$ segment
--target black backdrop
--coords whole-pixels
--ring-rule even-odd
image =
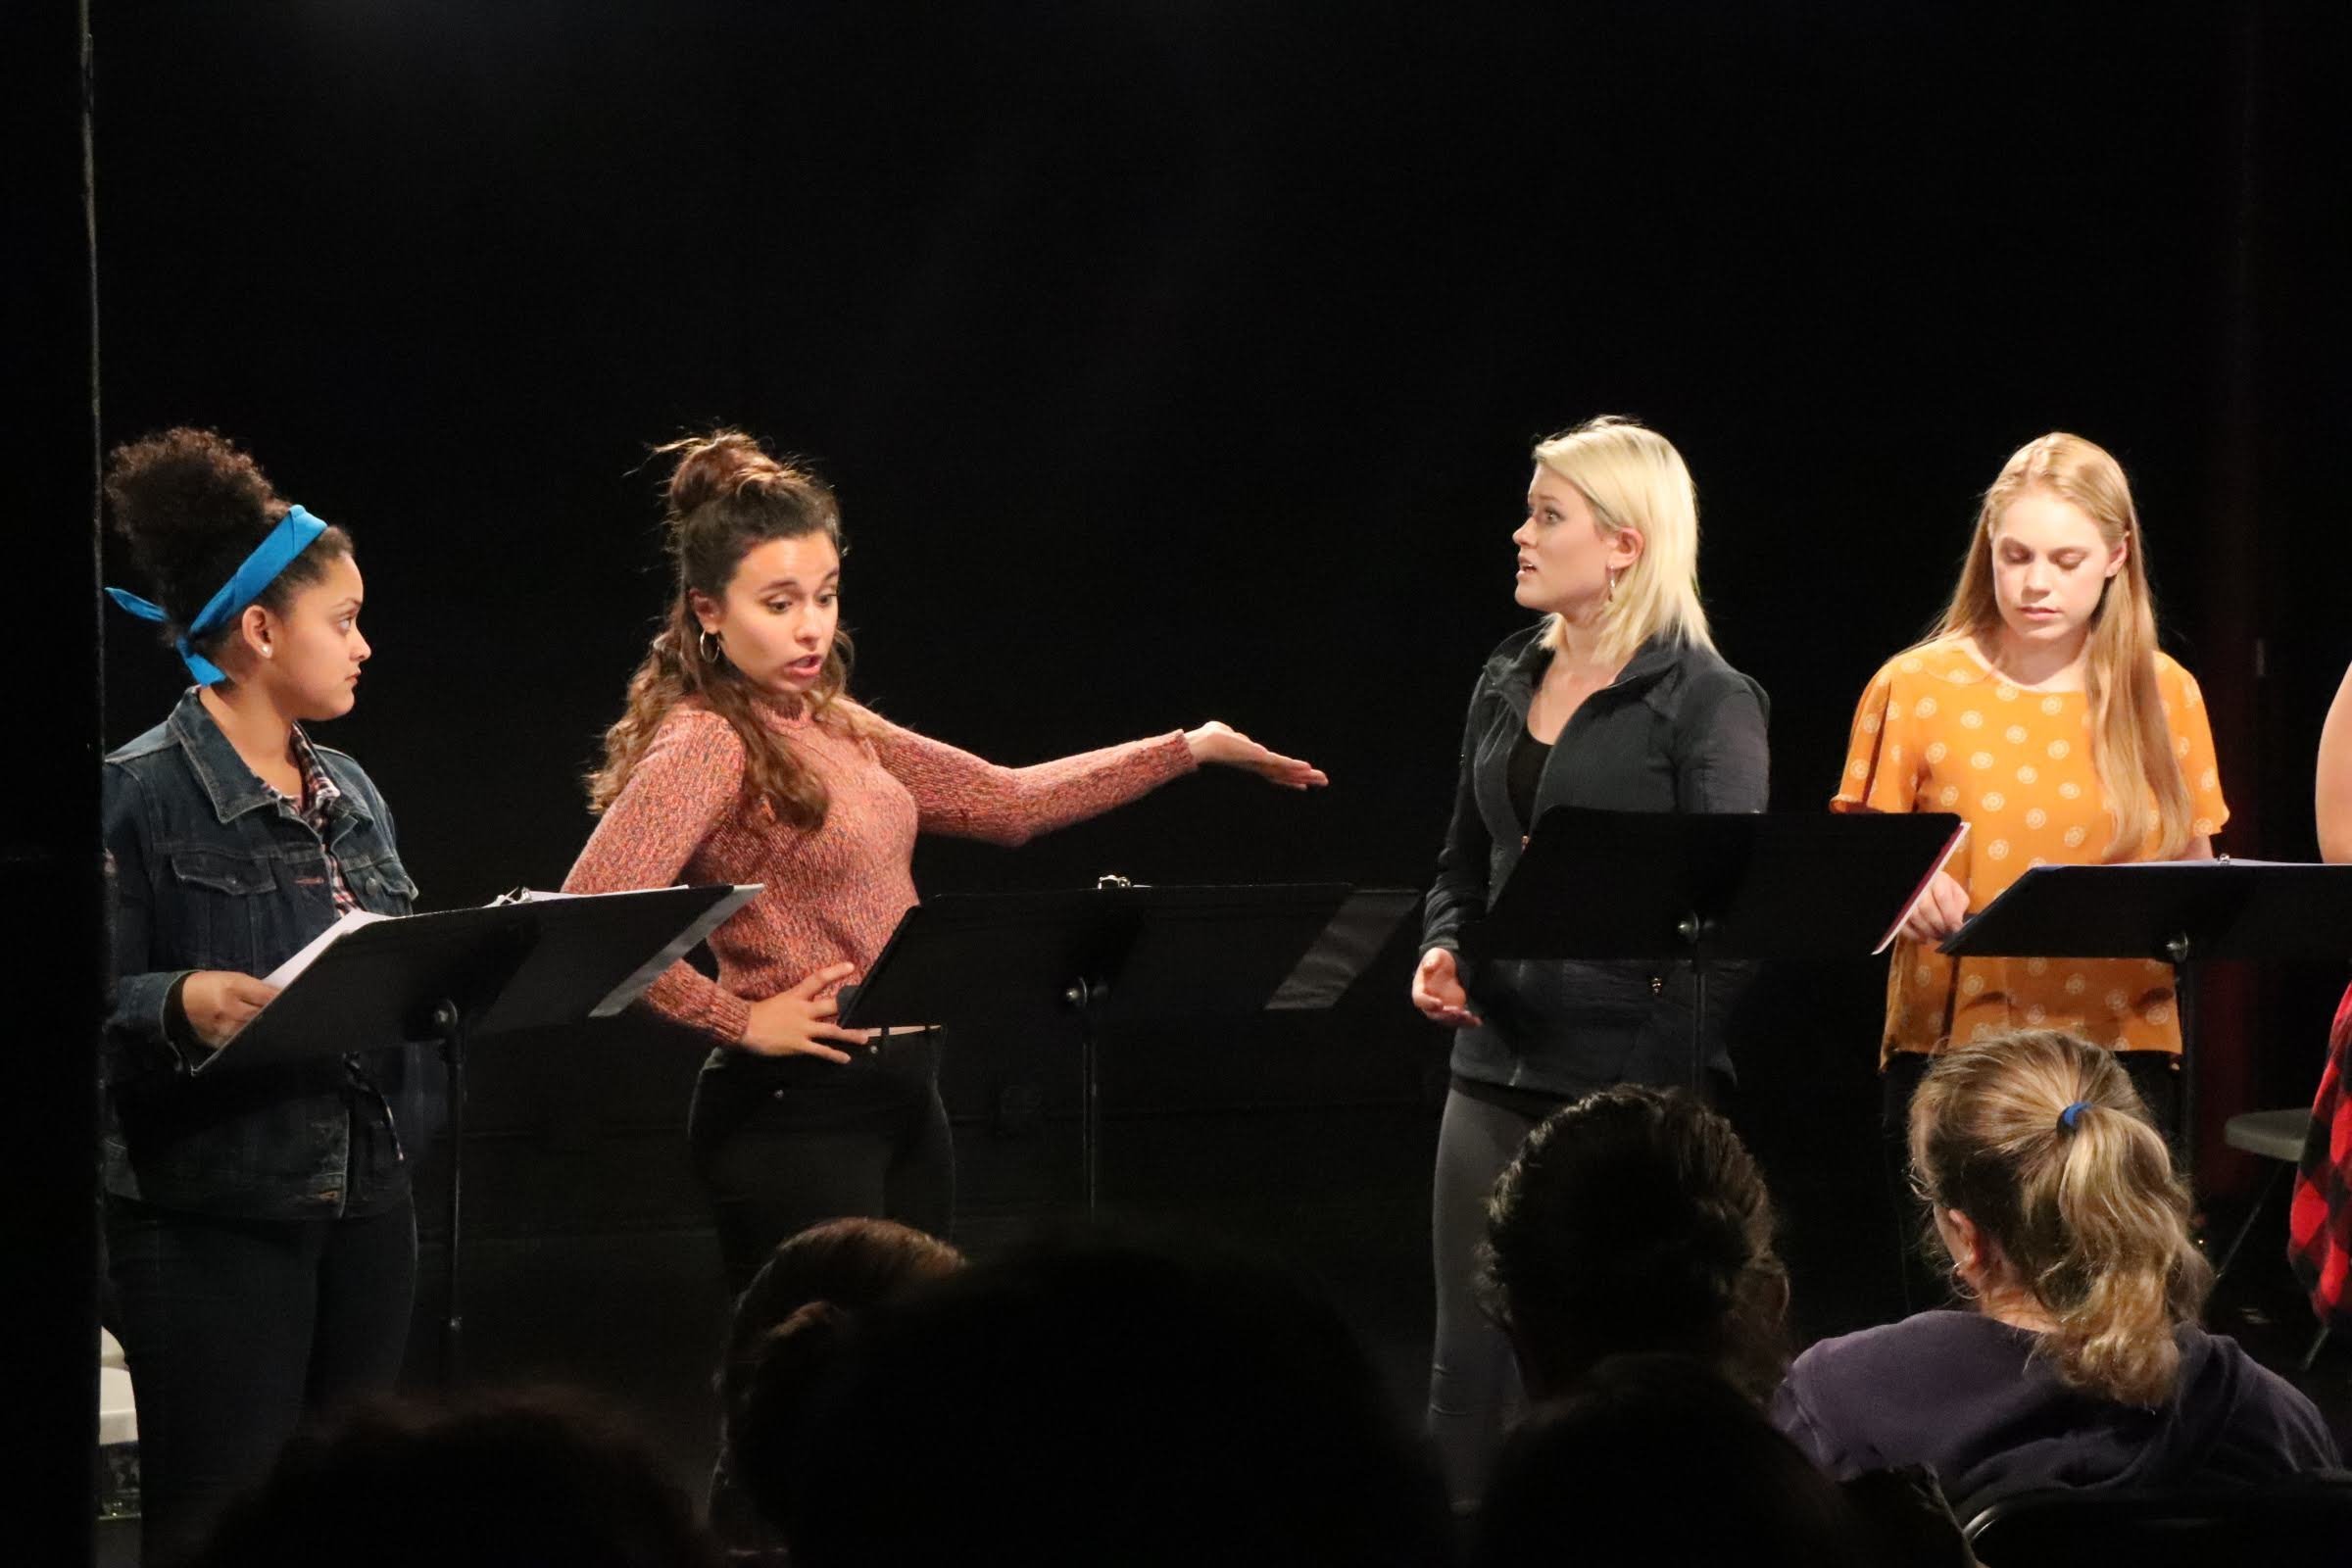
[[[357,713],[332,727],[394,802],[406,855],[436,906],[560,879],[589,826],[577,783],[661,601],[649,443],[725,420],[812,458],[845,497],[859,691],[898,719],[1011,762],[1218,716],[1329,768],[1333,788],[1310,800],[1212,777],[1018,852],[927,844],[916,866],[927,890],[1069,885],[1109,869],[1152,880],[1426,879],[1474,666],[1514,624],[1508,549],[1531,438],[1598,411],[1639,414],[1678,441],[1701,485],[1704,580],[1723,650],[1772,691],[1776,807],[1813,810],[1831,791],[1853,700],[1878,660],[1918,633],[1948,588],[1979,490],[2021,440],[2062,426],[2108,444],[2134,475],[2171,644],[2213,694],[2238,854],[2308,855],[2311,743],[2345,658],[2332,449],[2345,400],[2343,10],[2322,5],[1452,4],[776,4],[99,3],[97,181],[107,439],[200,421],[250,445],[283,490],[358,535],[375,654]],[[485,1072],[483,1124],[607,1150],[587,1183],[507,1181],[515,1225],[685,1215],[686,1189],[644,1178],[674,1140],[693,1051],[624,1024]],[[1438,1054],[1400,1003],[1395,960],[1336,1025],[1182,1043],[1132,1059],[1130,1105],[1417,1099]],[[1751,1117],[1789,1130],[1865,1100],[1880,971],[1864,963],[1766,984],[1748,1011]],[[2216,1104],[2309,1090],[2328,975],[2219,987]],[[106,670],[110,742],[151,724],[178,688],[173,662],[118,621]],[[969,1115],[1044,1070],[998,1065],[955,1085]],[[646,1153],[613,1157],[601,1133],[635,1132]]]

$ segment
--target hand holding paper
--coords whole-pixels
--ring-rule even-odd
[[[284,989],[305,971],[330,947],[352,932],[373,922],[391,917],[356,908],[340,917],[335,922],[270,972],[265,981],[273,994]]]
[[[1949,874],[1946,868],[1969,836],[1969,824],[1961,819],[1936,859],[1935,867],[1914,892],[1899,915],[1872,951],[1873,956],[1885,954],[1899,934],[1929,946],[1938,946],[1955,933],[1968,918],[1970,899],[1965,887]]]
[[[1923,945],[1937,946],[1956,932],[1968,917],[1970,901],[1967,889],[1947,872],[1940,869],[1934,873],[1907,914],[1902,926],[1902,934]]]
[[[216,1051],[224,1045],[278,994],[278,986],[237,971],[202,970],[190,972],[180,986],[181,1007],[200,1041]]]

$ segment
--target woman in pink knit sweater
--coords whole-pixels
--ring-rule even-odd
[[[847,697],[850,644],[837,625],[842,538],[835,497],[815,476],[772,458],[740,432],[677,443],[666,524],[677,588],[589,786],[600,821],[564,883],[565,891],[596,892],[690,883],[764,883],[764,891],[710,936],[716,981],[680,962],[654,983],[646,999],[659,1012],[715,1038],[689,1117],[698,1167],[713,1198],[720,1244],[732,1284],[739,1291],[779,1241],[826,1217],[878,1214],[944,1236],[953,1214],[953,1147],[938,1091],[935,1031],[874,1040],[837,1024],[835,992],[863,974],[915,896],[909,869],[916,833],[928,830],[1010,845],[1123,805],[1204,763],[1238,766],[1296,790],[1326,783],[1323,773],[1215,722],[1024,768],[1004,768],[890,723]]]

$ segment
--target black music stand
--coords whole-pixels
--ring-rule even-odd
[[[1063,892],[938,896],[909,908],[858,986],[846,989],[839,1022],[850,1028],[944,1025],[1056,1031],[1074,1010],[1078,1021],[1081,1079],[1081,1144],[1087,1212],[1094,1215],[1099,1194],[1101,1041],[1105,1030],[1143,1019],[1245,1016],[1279,1002],[1286,1007],[1327,1006],[1365,963],[1416,899],[1413,894],[1359,894],[1341,884],[1216,887],[1145,886],[1106,876],[1095,889]]]
[[[1796,814],[1629,812],[1559,806],[1544,813],[1486,917],[1463,931],[1463,951],[1471,959],[1690,959],[1693,969],[1691,1088],[1703,1088],[1708,970],[1716,961],[1814,960],[1866,955],[1882,944],[1941,861],[1960,826],[1952,813]]]
[[[334,941],[244,1028],[196,1069],[205,1077],[263,1070],[416,1044],[439,1044],[446,1063],[451,1157],[447,1209],[449,1232],[442,1345],[444,1380],[455,1381],[462,1364],[463,1312],[460,1285],[466,1066],[470,1041],[520,1030],[572,1024],[620,1011],[677,955],[757,890],[715,885],[531,901],[380,920],[353,928]]]
[[[2197,1141],[2195,1056],[2198,963],[2210,959],[2340,960],[2352,952],[2352,865],[2221,859],[2031,867],[1941,946],[1952,956],[2156,959],[2174,964],[2182,1044],[2180,1152],[2183,1171],[2193,1175]]]

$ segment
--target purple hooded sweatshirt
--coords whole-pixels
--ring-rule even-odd
[[[2171,1397],[2151,1410],[2067,1389],[2034,1350],[2037,1335],[1977,1313],[1940,1309],[1817,1344],[1799,1357],[1772,1402],[1773,1422],[1837,1479],[1908,1463],[1933,1466],[1963,1522],[2000,1495],[2045,1488],[2222,1487],[2262,1483],[2340,1464],[2327,1422],[2305,1396],[2247,1356],[2234,1341],[2183,1324],[2177,1332],[2182,1358]]]

